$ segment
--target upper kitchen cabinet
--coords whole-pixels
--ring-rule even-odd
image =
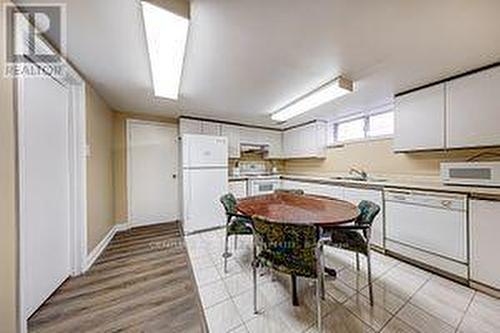
[[[283,158],[283,147],[282,132],[280,131],[268,130],[263,130],[265,131],[260,134],[264,136],[264,137],[269,146],[269,148],[267,156],[268,159],[278,159]]]
[[[222,131],[222,136],[224,136],[228,138],[228,152],[229,158],[240,158],[240,131],[241,127],[233,125],[228,125],[224,124],[223,123],[221,133]]]
[[[202,131],[202,123],[201,121],[187,118],[180,118],[179,123],[179,131],[180,135],[187,134],[203,134]]]
[[[447,144],[448,148],[454,148],[488,146],[500,145],[500,67],[495,67],[477,73],[453,80],[447,83],[446,90],[447,118]]]
[[[180,118],[179,123],[179,128],[180,134],[198,134],[209,135],[220,136],[222,131],[222,125],[219,123],[211,121],[204,121],[195,119],[185,118]]]
[[[326,122],[320,121],[316,121],[306,124],[288,129],[283,132],[283,152],[285,158],[325,158],[326,146],[327,129]]]
[[[441,149],[445,148],[444,134],[445,122],[445,84],[439,84],[396,97],[395,102],[395,120],[394,143],[394,150],[400,152],[423,150]]]
[[[240,127],[240,143],[245,144],[260,145],[264,145],[268,146],[268,153],[266,158],[271,159],[278,159],[283,157],[282,148],[282,135],[281,131],[277,130],[247,127]]]
[[[219,123],[214,122],[210,121],[202,121],[201,123],[202,130],[202,134],[206,135],[221,136],[222,134],[222,125]]]

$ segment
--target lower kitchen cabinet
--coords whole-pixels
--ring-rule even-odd
[[[284,180],[282,186],[285,189],[301,189],[307,194],[320,195],[334,198],[339,199],[343,199],[344,196],[343,191],[343,187],[339,186],[324,184],[320,184],[301,181],[289,180]]]
[[[384,211],[383,196],[382,191],[378,190],[370,189],[344,188],[344,200],[348,201],[357,205],[363,200],[367,200],[375,203],[380,206],[381,210],[373,223],[372,227],[371,240],[371,244],[379,247],[380,248],[384,248]]]
[[[500,262],[499,258],[500,252],[500,201],[478,200],[470,200],[470,279],[474,281],[494,288],[500,291]]]
[[[350,188],[337,185],[321,184],[290,180],[283,180],[283,188],[288,189],[300,189],[304,190],[306,194],[310,194],[326,196],[337,199],[349,201],[356,205],[363,200],[368,200],[377,204],[381,207],[381,211],[374,222],[372,229],[371,244],[384,249],[384,213],[383,196],[382,191],[370,189]]]
[[[246,197],[247,195],[247,181],[245,180],[237,180],[235,181],[230,181],[228,186],[229,188],[229,192],[233,194],[237,199]]]

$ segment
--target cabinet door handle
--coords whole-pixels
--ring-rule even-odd
[[[442,206],[446,207],[447,208],[451,208],[452,204],[453,203],[449,200],[442,200],[441,202]]]

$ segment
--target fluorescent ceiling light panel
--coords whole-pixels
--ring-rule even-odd
[[[142,8],[150,61],[155,96],[168,98],[177,100],[178,96],[187,37],[189,21],[185,18],[172,13],[164,9],[151,4],[147,2],[142,2]]]
[[[308,111],[330,101],[345,95],[353,91],[353,82],[343,77],[339,77],[323,85],[311,92],[297,99],[271,115],[271,118],[276,121],[282,122]]]

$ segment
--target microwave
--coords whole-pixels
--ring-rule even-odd
[[[484,186],[495,187],[500,187],[500,162],[447,162],[445,163],[441,163],[441,179],[444,184],[455,185]]]

